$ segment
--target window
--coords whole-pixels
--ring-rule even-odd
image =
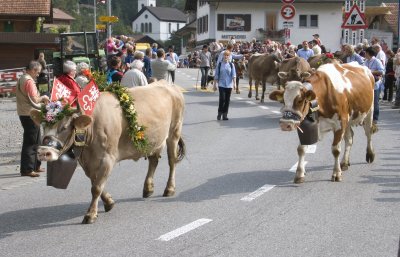
[[[168,30],[169,32],[170,34],[172,30],[172,26],[171,23],[168,24],[169,28]]]
[[[149,33],[152,33],[152,23],[149,23]]]
[[[141,23],[141,32],[144,33],[145,32],[144,29],[144,23]]]
[[[177,22],[177,30],[179,30],[180,26],[179,22],[178,24]]]
[[[318,15],[299,15],[299,27],[318,27]]]
[[[197,26],[198,30],[197,33],[199,34],[203,33],[208,32],[208,15],[202,17],[197,20]]]
[[[145,23],[145,31],[147,34],[148,30],[148,23]]]
[[[145,17],[146,20],[148,17],[147,13],[144,17]]]

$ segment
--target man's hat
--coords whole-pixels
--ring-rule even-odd
[[[314,36],[319,37],[319,34],[313,34],[315,35],[311,35]]]

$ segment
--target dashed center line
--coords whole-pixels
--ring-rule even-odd
[[[281,112],[279,111],[270,111],[273,113],[277,114],[281,114]]]
[[[267,110],[270,108],[266,106],[259,106],[259,108]]]
[[[211,219],[202,218],[195,221],[179,228],[163,235],[158,238],[157,239],[157,240],[164,241],[169,241],[188,232],[206,224],[212,221]]]
[[[257,104],[256,103],[251,101],[246,101],[246,103],[253,105]]]
[[[246,196],[240,199],[241,201],[245,201],[249,202],[252,201],[258,197],[262,195],[268,191],[274,188],[276,186],[274,185],[269,185],[267,184]]]

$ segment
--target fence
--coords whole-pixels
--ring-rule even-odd
[[[16,85],[19,78],[23,75],[25,71],[25,67],[21,67],[23,68],[17,68],[0,70],[0,97],[10,97],[15,95],[16,91]],[[45,72],[47,79],[47,84],[40,84],[38,85],[38,89],[41,93],[45,93],[50,92],[52,82],[53,78],[53,73],[52,64],[50,64],[46,66],[46,68]]]

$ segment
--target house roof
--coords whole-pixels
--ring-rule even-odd
[[[76,19],[63,11],[57,8],[53,8],[53,19],[56,20],[74,20]]]
[[[186,21],[186,17],[184,13],[179,10],[175,8],[165,7],[152,7],[146,6],[141,9],[135,16],[132,21],[135,21],[143,12],[147,10],[152,14],[159,20],[162,21],[181,22],[185,23]]]
[[[0,6],[0,15],[2,16],[6,15],[27,16],[40,16],[44,17],[51,16],[51,7],[52,5],[51,0],[2,0]]]
[[[386,6],[390,8],[390,14],[386,14],[384,17],[385,21],[386,20],[394,34],[394,35],[398,35],[398,14],[399,4],[397,3],[385,3]]]

